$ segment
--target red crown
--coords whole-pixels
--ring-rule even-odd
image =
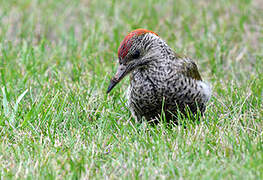
[[[118,49],[118,57],[122,59],[126,56],[132,44],[132,37],[137,36],[139,36],[147,33],[151,33],[156,35],[157,36],[159,35],[157,34],[152,31],[144,29],[137,29],[131,32],[125,37],[120,46]]]

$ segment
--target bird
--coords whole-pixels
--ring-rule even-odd
[[[203,81],[197,67],[196,63],[190,58],[184,55],[180,55],[171,49],[164,40],[160,38],[158,34],[152,31],[145,29],[136,29],[126,35],[118,49],[118,66],[116,74],[111,79],[106,94],[110,93],[113,88],[126,76],[130,74],[130,83],[127,92],[127,103],[132,115],[136,121],[141,121],[145,119],[150,122],[159,122],[163,114],[168,122],[172,121],[176,123],[179,113],[190,118],[189,114],[193,116],[195,115],[204,113],[208,102],[212,94],[211,85],[207,82]]]

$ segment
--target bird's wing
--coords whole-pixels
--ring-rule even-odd
[[[182,63],[180,63],[181,67],[181,73],[187,76],[188,77],[192,78],[196,80],[202,80],[202,79],[199,73],[198,68],[195,62],[190,58],[186,56],[177,54],[178,53],[175,53],[175,57]]]
[[[202,79],[199,73],[198,68],[194,61],[192,59],[188,58],[186,58],[184,65],[184,69],[185,73],[187,76],[197,80],[202,80]]]

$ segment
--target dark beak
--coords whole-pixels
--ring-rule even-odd
[[[119,66],[115,75],[111,80],[106,93],[109,93],[123,78],[130,72],[130,68],[129,68],[130,66],[119,65]]]

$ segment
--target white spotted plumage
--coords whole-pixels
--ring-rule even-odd
[[[132,42],[129,46],[128,51],[124,53],[122,52],[124,48],[119,48],[119,60],[120,64],[116,74],[112,80],[108,90],[108,93],[125,75],[130,74],[130,85],[127,92],[128,104],[133,116],[138,120],[144,118],[150,121],[159,117],[163,111],[168,119],[176,119],[176,117],[178,110],[184,114],[188,113],[186,110],[187,108],[194,114],[198,113],[198,108],[202,114],[205,111],[206,105],[211,96],[211,89],[210,85],[202,80],[196,65],[193,60],[185,56],[181,56],[177,54],[158,36],[154,33],[145,30],[145,33],[141,33],[142,29],[138,34],[135,29],[132,36],[130,34],[125,38],[120,47],[125,47],[125,52],[127,49],[127,44],[122,44],[127,42],[127,37],[129,37],[129,43]],[[128,54],[122,57],[120,54]]]

